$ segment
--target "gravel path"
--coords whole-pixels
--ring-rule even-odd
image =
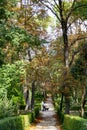
[[[49,110],[47,111],[40,111],[40,115],[39,116],[35,121],[35,123],[31,124],[30,130],[62,130],[59,124],[59,123],[56,112],[55,113],[54,107],[52,103],[52,99],[51,98],[47,98],[46,103],[47,107],[48,105]]]

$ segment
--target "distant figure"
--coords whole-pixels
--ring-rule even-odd
[[[44,111],[48,110],[50,108],[47,108],[44,101],[42,101],[41,106],[41,110]]]
[[[44,111],[45,111],[45,103],[46,102],[42,101],[41,106],[41,110]]]

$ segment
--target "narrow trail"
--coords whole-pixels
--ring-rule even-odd
[[[49,110],[47,111],[40,111],[39,117],[35,120],[35,122],[31,124],[30,129],[31,130],[62,130],[60,125],[59,122],[57,115],[54,109],[53,102],[52,104],[52,99],[51,98],[47,98],[46,103],[46,104],[49,108]]]

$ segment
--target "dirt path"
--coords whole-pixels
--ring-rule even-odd
[[[40,111],[40,115],[39,116],[35,121],[32,125],[31,123],[30,130],[62,130],[60,127],[56,112],[55,113],[54,107],[52,103],[52,99],[51,98],[47,98],[46,103],[49,108],[49,110],[47,111]]]

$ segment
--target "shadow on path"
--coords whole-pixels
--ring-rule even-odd
[[[31,124],[30,129],[31,130],[62,130],[59,123],[57,115],[54,109],[53,102],[52,104],[52,99],[49,97],[48,99],[47,97],[46,104],[48,106],[49,110],[47,111],[40,111],[39,117],[35,120],[35,122]]]

